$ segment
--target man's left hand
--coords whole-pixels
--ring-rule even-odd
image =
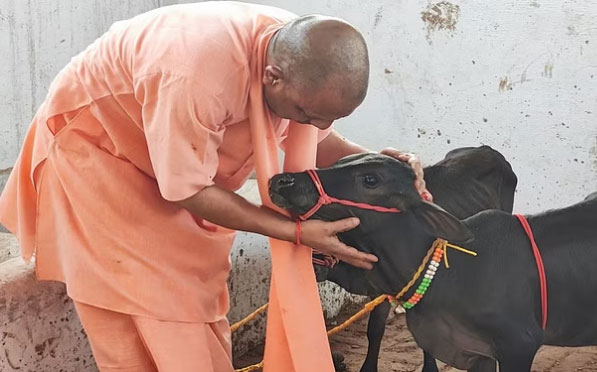
[[[413,169],[415,173],[416,177],[415,182],[415,186],[417,190],[423,199],[430,202],[433,202],[433,197],[430,192],[426,188],[426,184],[424,178],[423,168],[421,163],[419,157],[414,154],[410,153],[405,153],[393,148],[385,148],[379,153],[393,157],[400,161],[408,163]]]

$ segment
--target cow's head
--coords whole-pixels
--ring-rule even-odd
[[[415,174],[410,166],[391,157],[373,153],[347,156],[329,168],[316,170],[326,194],[339,199],[344,199],[376,206],[399,209],[400,213],[384,213],[336,203],[322,206],[311,218],[329,221],[355,216],[360,218],[360,225],[355,229],[340,235],[341,240],[358,249],[377,255],[381,261],[391,252],[382,252],[379,243],[380,239],[393,240],[398,236],[440,237],[455,243],[462,243],[472,239],[472,232],[456,218],[437,206],[421,199],[414,186]],[[309,211],[317,202],[319,195],[313,181],[306,172],[301,173],[285,173],[274,176],[270,181],[270,196],[275,204],[288,210],[295,218]],[[404,244],[408,244],[408,239],[404,239]],[[400,244],[397,240],[391,243]]]
[[[345,157],[329,168],[316,170],[327,194],[336,198],[390,208],[397,208],[404,214],[411,214],[419,220],[421,227],[434,236],[461,243],[472,239],[472,234],[460,221],[436,205],[422,200],[414,186],[415,174],[410,166],[391,157],[375,153],[367,153]],[[313,182],[306,172],[300,173],[285,173],[274,176],[270,181],[269,189],[272,200],[277,206],[287,209],[295,217],[304,214],[317,203],[319,195]],[[335,203],[324,206],[316,212],[313,218],[330,221],[353,216],[361,217],[360,232],[365,233],[373,233],[380,227],[377,223],[381,217],[388,217],[385,213]]]

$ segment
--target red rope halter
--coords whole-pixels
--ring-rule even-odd
[[[297,245],[300,245],[300,236],[301,230],[300,225],[300,221],[304,221],[316,213],[322,206],[336,203],[353,207],[387,213],[399,213],[400,209],[387,207],[371,205],[366,203],[355,202],[350,200],[340,199],[329,196],[325,191],[317,172],[314,170],[307,170],[307,173],[310,177],[319,195],[319,197],[315,205],[305,213],[299,216],[297,221],[296,236]],[[315,264],[332,268],[340,261],[335,257],[313,250],[314,257],[311,259]]]
[[[325,191],[316,170],[307,170],[307,172],[314,184],[319,195],[317,203],[307,212],[299,216],[299,220],[306,220],[318,211],[322,206],[334,203],[355,207],[362,209],[373,210],[379,212],[394,213],[398,213],[401,211],[396,208],[385,207],[381,206],[376,206],[365,203],[356,202],[349,200],[335,198],[328,195]]]

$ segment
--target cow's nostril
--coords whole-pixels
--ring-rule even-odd
[[[295,178],[290,175],[286,174],[279,177],[276,181],[276,185],[278,189],[289,187],[294,185],[294,179]]]

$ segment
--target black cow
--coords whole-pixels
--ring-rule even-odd
[[[470,147],[453,150],[446,155],[445,159],[436,164],[425,169],[425,178],[429,190],[434,194],[435,202],[460,219],[468,217],[482,210],[493,208],[511,212],[512,208],[517,179],[509,164],[501,154],[487,146],[482,146],[477,148]],[[390,304],[386,302],[377,307],[370,315],[367,333],[369,342],[368,352],[361,371],[366,372],[377,371],[378,356],[385,328],[386,320],[390,310]],[[351,285],[346,286],[346,267],[342,264],[332,269],[316,265],[315,270],[318,281],[329,280],[336,282],[352,293],[363,294],[360,290]],[[424,372],[437,372],[435,361],[425,352],[424,357]],[[358,162],[362,155],[345,159],[337,165],[341,165],[346,162]],[[276,188],[274,181],[271,187]]]
[[[343,242],[376,255],[381,259],[371,272],[347,266],[344,286],[357,288],[362,294],[374,295],[397,292],[408,282],[434,240],[442,238],[477,252],[478,256],[474,257],[455,251],[449,252],[451,269],[440,266],[431,286],[420,303],[407,312],[407,324],[417,343],[433,357],[457,368],[477,372],[496,372],[495,360],[499,362],[501,372],[529,372],[536,352],[542,344],[561,346],[597,345],[597,296],[597,271],[592,268],[597,259],[597,199],[592,198],[572,206],[527,217],[543,257],[548,286],[548,313],[547,328],[542,330],[540,282],[529,239],[515,216],[499,210],[487,210],[461,221],[437,206],[421,200],[413,185],[414,173],[410,167],[391,158],[378,155],[367,155],[343,161],[340,165],[317,172],[328,193],[339,198],[360,198],[360,202],[398,208],[403,212],[394,214],[363,211],[332,204],[321,208],[316,218],[335,220],[353,215],[361,216],[361,225],[340,235]],[[303,214],[319,196],[306,173],[282,175],[293,179],[286,187],[274,191],[278,205]]]

